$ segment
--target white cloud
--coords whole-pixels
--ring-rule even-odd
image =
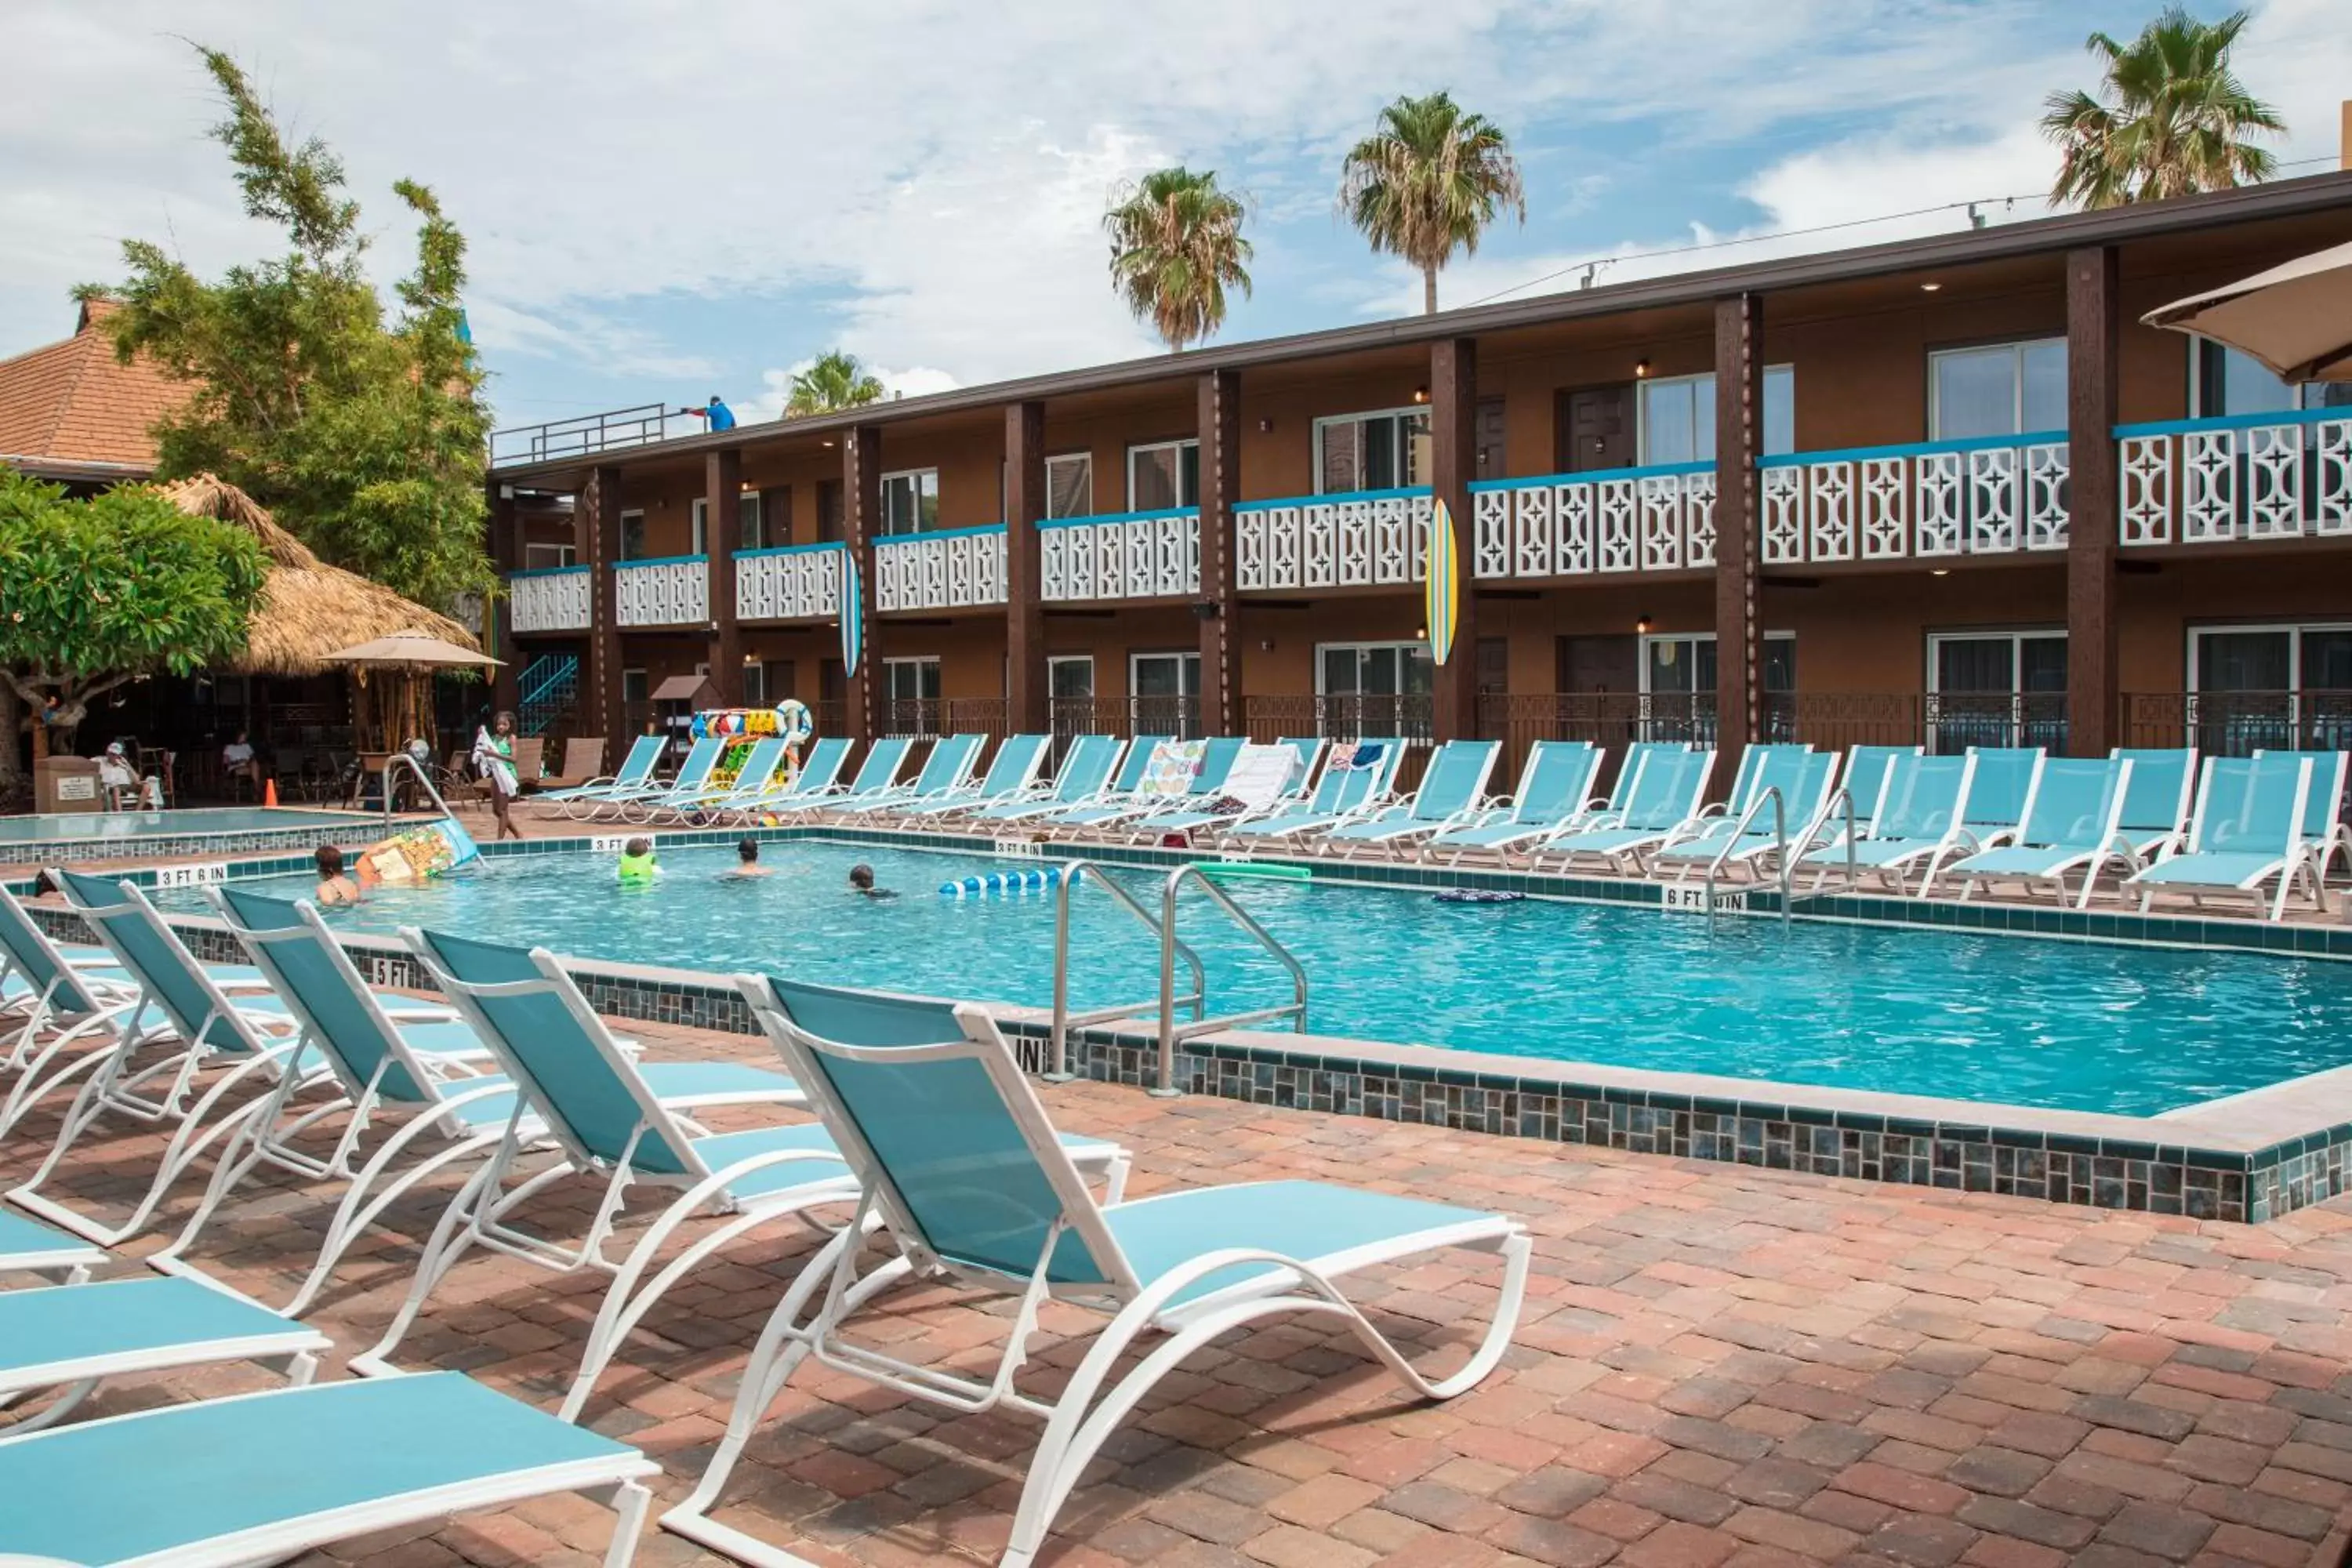
[[[794,378],[814,364],[814,355],[782,369],[768,369],[761,372],[761,390],[756,396],[736,405],[740,417],[748,423],[776,419],[782,416]],[[949,373],[940,368],[918,365],[900,370],[866,363],[863,368],[880,382],[889,396],[908,397],[951,390],[964,384]]]

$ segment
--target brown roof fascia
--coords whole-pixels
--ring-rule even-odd
[[[1926,268],[1952,267],[2185,234],[2232,225],[2352,208],[2352,171],[2311,175],[2152,204],[2059,215],[1987,227],[1546,294],[1520,300],[1201,349],[894,400],[837,414],[814,416],[618,449],[593,460],[569,458],[497,468],[501,483],[571,479],[587,468],[759,446],[780,440],[1155,381],[1541,324],[1705,302],[1731,294],[1768,292],[1862,279]]]

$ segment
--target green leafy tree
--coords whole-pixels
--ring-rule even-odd
[[[162,670],[183,674],[244,650],[249,615],[268,573],[266,557],[253,534],[236,526],[184,512],[153,489],[122,486],[85,500],[68,500],[62,489],[0,468],[0,580],[8,586],[0,619],[0,679],[47,729],[68,732],[83,720],[93,700],[137,677]],[[16,753],[12,735],[3,751],[13,771]]]
[[[1381,110],[1377,130],[1353,147],[1344,161],[1339,207],[1377,252],[1396,253],[1423,275],[1425,312],[1437,310],[1437,275],[1457,250],[1474,255],[1484,231],[1503,212],[1514,209],[1524,225],[1527,208],[1521,178],[1506,134],[1485,116],[1465,112],[1445,91],[1417,99],[1402,96]]]
[[[1156,171],[1122,188],[1103,220],[1110,245],[1112,282],[1138,320],[1149,321],[1174,353],[1209,337],[1222,326],[1226,315],[1226,289],[1252,290],[1246,265],[1253,256],[1253,245],[1240,234],[1246,213],[1243,200],[1220,189],[1214,172],[1175,167]]]
[[[2274,173],[2276,159],[2250,138],[2284,132],[2284,123],[2273,108],[2252,97],[2229,68],[2231,48],[2251,17],[2242,10],[2208,26],[2178,5],[2166,8],[2126,46],[2102,31],[2090,34],[2085,46],[2104,68],[2098,96],[2080,90],[2053,92],[2046,100],[2041,129],[2061,149],[2062,162],[2050,201],[2098,208],[2196,194],[2260,181]]]
[[[805,370],[793,375],[784,412],[789,418],[832,413],[873,403],[881,399],[886,392],[881,381],[866,372],[856,357],[837,348],[820,356]]]
[[[392,320],[362,268],[367,243],[339,160],[317,139],[290,145],[235,62],[217,50],[199,50],[229,110],[214,134],[228,151],[247,213],[286,231],[285,254],[234,268],[216,282],[200,279],[156,243],[125,241],[126,281],[81,290],[121,304],[107,321],[120,355],[143,354],[195,390],[190,403],[155,426],[162,478],[212,472],[246,490],[322,557],[431,605],[495,585],[484,547],[483,452],[489,423],[460,301],[465,241],[426,187],[403,180],[394,191],[418,221],[415,269],[396,285],[401,311]]]

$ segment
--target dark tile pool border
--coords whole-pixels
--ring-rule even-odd
[[[0,868],[38,868],[54,865],[139,866],[160,860],[233,857],[279,851],[311,851],[328,843],[352,847],[373,842],[384,835],[380,822],[355,816],[344,822],[216,832],[62,839],[35,842],[0,841]],[[403,823],[412,826],[423,818],[408,817]]]
[[[1968,1121],[1900,1113],[1928,1102],[1820,1090],[1822,1101],[1884,1101],[1882,1110],[1804,1101],[1802,1086],[1727,1083],[1721,1097],[1642,1085],[1639,1071],[1581,1069],[1624,1082],[1591,1083],[1497,1057],[1240,1033],[1182,1041],[1174,1057],[1178,1089],[1253,1103],[1859,1180],[2257,1224],[2352,1190],[2352,1099],[2343,1120],[2254,1146],[2168,1119],[2095,1118],[2134,1137],[2088,1136],[2029,1124],[2069,1118],[1996,1104],[1935,1105],[1966,1111]],[[2237,921],[1957,905],[1838,895],[1797,900],[1795,918],[1968,929],[2048,938],[2206,946],[2352,959],[2352,930],[2308,928],[2327,944],[2258,941],[2305,932]],[[758,1032],[734,989],[708,973],[572,960],[570,970],[594,1007],[610,1016],[747,1035]],[[1297,858],[1325,879],[1374,886],[1492,888],[1597,902],[1660,906],[1655,884]],[[1141,1031],[1114,1026],[1073,1032],[1068,1067],[1078,1077],[1141,1088],[1157,1081],[1157,1045]],[[765,841],[808,837],[988,853],[1002,845],[967,836],[801,826],[752,830]],[[345,943],[375,983],[431,989],[406,952],[385,939],[352,936]],[[999,1019],[1028,1071],[1044,1072],[1049,1026],[1036,1009],[1002,1008]],[[1122,865],[1172,866],[1207,856],[1150,846],[1093,846],[1081,858]],[[233,962],[240,952],[217,921],[173,916],[200,955]],[[492,858],[581,851],[602,835],[483,846]],[[308,868],[307,853],[236,863],[233,876],[280,875]],[[35,914],[58,935],[83,934],[71,911],[43,904]],[[666,843],[731,844],[743,833],[729,829],[665,834]],[[1751,890],[1737,914],[1778,916],[1777,892]],[[135,885],[155,886],[156,868],[125,869]],[[1044,858],[1070,859],[1074,847],[1055,845]]]

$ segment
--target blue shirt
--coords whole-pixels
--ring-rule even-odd
[[[721,400],[713,397],[706,409],[709,431],[716,432],[732,429],[737,426],[737,420],[731,410]]]

